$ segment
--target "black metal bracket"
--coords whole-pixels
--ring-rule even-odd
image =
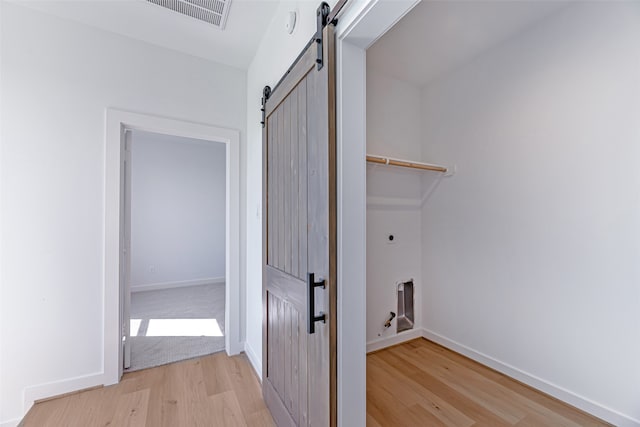
[[[320,321],[326,324],[326,315],[322,312],[317,317],[315,314],[315,287],[325,288],[325,280],[321,280],[318,282],[315,281],[315,273],[308,273],[307,277],[308,293],[308,301],[307,332],[311,334],[315,333],[315,322]]]
[[[321,70],[323,66],[323,30],[328,22],[328,18],[330,14],[330,7],[328,3],[322,2],[317,10],[317,29],[315,37],[315,41],[317,45],[317,56],[316,60],[317,66],[317,70]]]
[[[266,119],[266,114],[265,109],[267,100],[268,100],[271,95],[271,87],[269,86],[265,86],[263,90],[263,94],[261,102],[261,124],[264,129],[265,125]]]

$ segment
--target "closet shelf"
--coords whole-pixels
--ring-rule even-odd
[[[407,160],[397,159],[375,155],[366,154],[366,158],[367,162],[395,166],[424,170],[439,172],[443,173],[447,173],[448,171],[447,167],[439,165],[431,164],[420,162],[416,162]]]

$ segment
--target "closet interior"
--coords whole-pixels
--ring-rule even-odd
[[[579,407],[590,409],[587,400],[628,413],[634,412],[622,390],[600,388],[615,374],[594,368],[610,357],[597,331],[612,330],[631,336],[631,328],[613,320],[621,312],[603,308],[603,298],[613,305],[626,303],[603,289],[603,281],[629,296],[625,285],[633,275],[634,263],[624,261],[633,250],[625,236],[625,227],[639,230],[639,206],[623,195],[637,192],[638,175],[637,119],[640,104],[639,65],[640,7],[635,2],[430,1],[422,1],[367,50],[367,353],[371,353],[421,337],[453,350]],[[406,351],[401,362],[417,369]]]

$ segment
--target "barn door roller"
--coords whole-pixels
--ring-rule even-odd
[[[263,128],[265,127],[266,113],[266,103],[270,96],[272,91],[270,86],[266,85],[263,89],[263,94],[261,102],[261,124]]]
[[[316,60],[317,66],[317,70],[321,70],[323,66],[323,28],[327,25],[330,12],[330,7],[328,3],[322,2],[318,8],[316,13],[317,23],[317,29],[315,37],[315,41],[317,45],[317,56]]]
[[[338,19],[338,15],[342,10],[348,0],[339,0],[332,11],[327,2],[322,2],[318,8],[316,14],[316,21],[317,25],[316,32],[298,57],[277,84],[272,88],[266,85],[263,91],[261,111],[262,118],[261,123],[262,127],[265,128],[265,105],[271,95],[279,86],[282,81],[289,73],[310,45],[314,43],[317,45],[317,53],[316,58],[317,70],[321,70],[324,64],[323,51],[323,28],[329,24],[337,25]]]

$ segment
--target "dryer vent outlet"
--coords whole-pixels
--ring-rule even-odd
[[[397,293],[397,333],[414,328],[415,315],[414,310],[414,284],[413,280],[412,280],[398,284]]]

